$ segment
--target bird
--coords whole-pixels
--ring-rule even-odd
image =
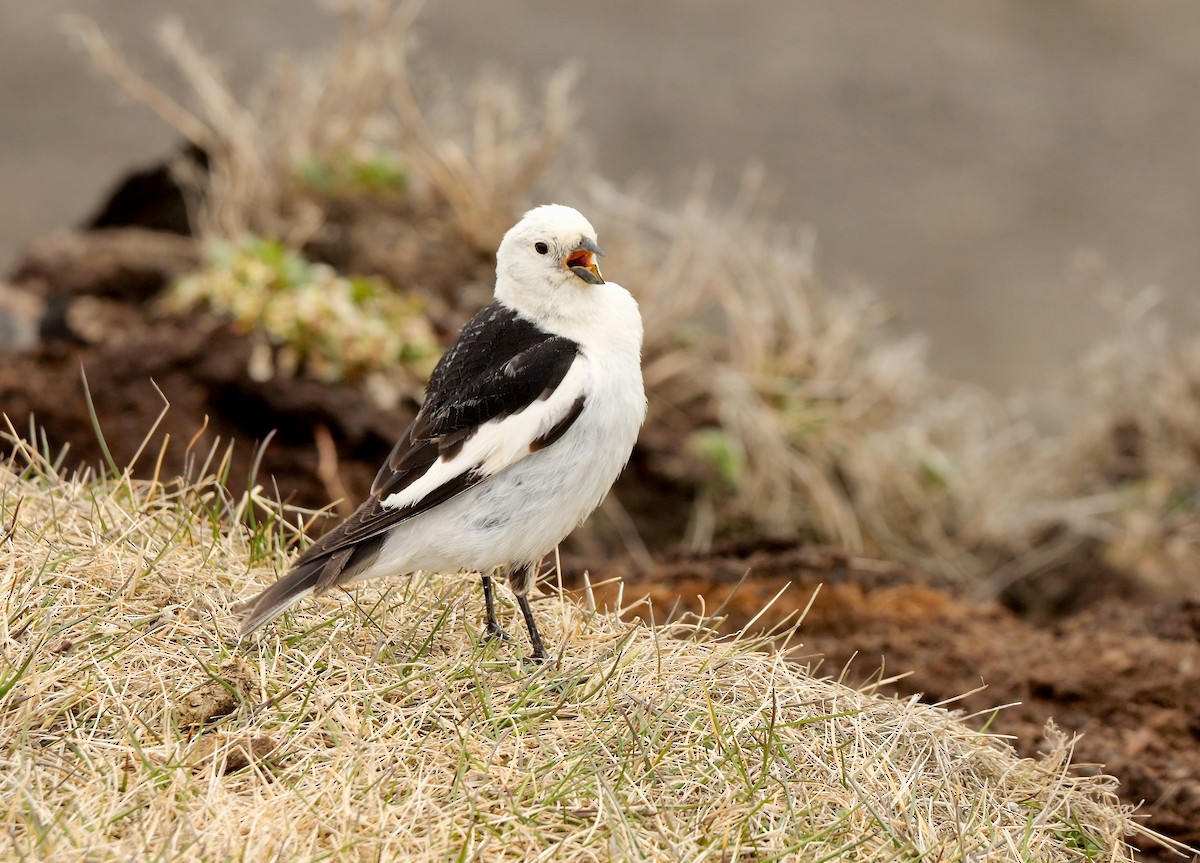
[[[604,255],[590,221],[572,207],[552,203],[529,210],[503,237],[497,250],[494,299],[468,322],[431,372],[423,404],[374,478],[369,496],[347,519],[307,548],[279,580],[239,606],[242,638],[261,628],[305,597],[370,579],[410,575],[419,571],[480,574],[485,604],[487,637],[509,641],[496,616],[492,577],[506,577],[525,621],[535,663],[549,659],[528,599],[545,557],[602,502],[628,461],[648,409],[641,367],[643,323],[637,302],[628,290],[602,277],[597,259]]]

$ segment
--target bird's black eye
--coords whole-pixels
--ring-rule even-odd
[[[543,255],[547,254],[549,248],[547,244],[539,241],[534,246],[535,250],[538,254]]]

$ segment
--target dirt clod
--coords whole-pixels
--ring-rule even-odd
[[[267,735],[239,736],[218,732],[203,736],[197,743],[193,769],[198,772],[205,770],[214,762],[218,773],[222,775],[236,772],[256,763],[263,762],[275,749],[278,743]]]
[[[175,714],[178,725],[182,728],[203,725],[213,719],[233,713],[250,696],[257,681],[252,668],[241,660],[235,660],[222,666],[215,677],[209,677],[188,691],[180,698],[175,707]]]

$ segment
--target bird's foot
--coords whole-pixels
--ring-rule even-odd
[[[495,620],[488,621],[485,629],[486,637],[488,641],[496,640],[505,643],[511,643],[513,639]]]
[[[533,665],[540,666],[544,665],[550,662],[551,658],[544,646],[540,642],[534,646],[533,653],[525,658],[525,662]]]

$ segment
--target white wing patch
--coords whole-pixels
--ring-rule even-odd
[[[406,487],[382,500],[381,505],[387,508],[403,508],[416,504],[451,480],[473,469],[484,478],[495,475],[530,455],[530,445],[549,431],[569,413],[576,399],[587,392],[591,371],[587,358],[580,353],[563,379],[547,399],[537,400],[519,412],[481,425],[452,458],[438,460],[419,478]]]

